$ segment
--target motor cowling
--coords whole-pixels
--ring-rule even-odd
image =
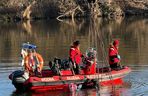
[[[18,71],[15,71],[11,74],[10,74],[9,78],[11,79],[13,84],[16,83],[23,83],[29,78],[29,74],[28,73],[21,70],[16,70]]]

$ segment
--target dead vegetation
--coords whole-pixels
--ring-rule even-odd
[[[63,18],[71,18],[73,19],[79,17],[91,17],[96,18],[99,16],[104,16],[111,17],[122,16],[128,11],[132,13],[133,12],[139,12],[134,10],[136,10],[142,8],[144,11],[145,13],[145,10],[148,10],[148,3],[145,3],[148,1],[144,1],[141,3],[134,3],[138,1],[139,0],[128,0],[130,1],[124,0],[1,0],[0,3],[0,13],[4,16],[0,16],[0,18],[3,17],[7,19],[8,18],[24,20],[33,19],[39,19],[44,18],[48,19],[52,18],[56,18],[59,20],[61,20]],[[2,14],[3,13],[5,14]]]

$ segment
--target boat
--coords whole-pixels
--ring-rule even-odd
[[[41,90],[39,91],[51,90],[49,91],[58,90],[69,90],[70,88],[70,86],[76,85],[77,87],[81,86],[81,88],[95,87],[98,86],[110,84],[114,84],[121,83],[122,81],[121,79],[131,72],[131,70],[129,67],[125,66],[120,69],[115,70],[111,70],[111,69],[107,67],[105,68],[97,68],[96,66],[90,69],[92,69],[96,71],[94,72],[86,72],[85,68],[82,68],[81,73],[82,74],[74,74],[72,69],[71,67],[60,69],[58,65],[53,69],[51,68],[52,64],[50,62],[48,67],[47,65],[47,68],[42,70],[41,74],[39,76],[33,75],[34,76],[30,76],[23,70],[17,70],[13,72],[9,75],[9,79],[10,79],[17,90],[22,91],[34,91]],[[35,49],[35,46],[29,45],[26,47],[26,43],[23,48],[25,48]],[[96,65],[96,62],[94,58],[93,57],[92,61],[94,61],[92,65]],[[90,47],[88,52],[87,50],[87,54],[88,53],[92,52],[92,47],[90,52]],[[57,64],[58,63],[56,60],[60,60],[56,58],[55,63],[53,64]],[[93,55],[94,57],[94,54]]]

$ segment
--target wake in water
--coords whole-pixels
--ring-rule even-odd
[[[129,68],[132,68],[132,72],[124,79],[131,83],[131,86],[129,90],[128,90],[130,94],[131,92],[131,96],[148,96],[148,90],[147,92],[148,88],[148,84],[147,79],[148,81],[148,74],[147,76],[148,70],[148,64],[140,64],[142,65],[138,64],[140,65],[133,64],[135,65],[127,65],[131,67]]]

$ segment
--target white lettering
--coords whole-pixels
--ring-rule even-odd
[[[99,77],[96,75],[87,75],[86,77],[89,79],[97,79]]]
[[[54,78],[42,78],[41,81],[45,82],[54,81],[55,81]]]
[[[77,80],[81,78],[77,76],[73,76],[71,77],[67,77],[67,80]]]

